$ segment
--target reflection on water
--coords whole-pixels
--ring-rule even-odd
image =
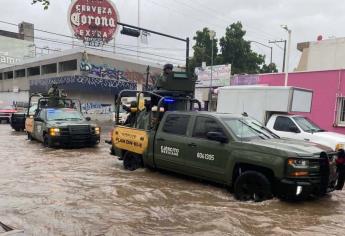
[[[154,172],[144,169],[133,172],[124,171],[121,162],[109,154],[109,146],[102,141],[98,148],[64,150],[43,148],[42,144],[26,140],[25,134],[11,132],[9,125],[0,125],[0,221],[24,229],[27,235],[137,235],[146,234],[183,235],[187,234],[200,235],[345,235],[345,192],[335,192],[324,198],[308,202],[288,203],[275,199],[261,203],[245,203],[236,201],[227,189],[159,172]]]

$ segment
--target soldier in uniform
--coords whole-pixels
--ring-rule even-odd
[[[48,96],[55,97],[59,97],[60,94],[59,91],[58,87],[56,83],[53,83],[52,86],[48,91]]]

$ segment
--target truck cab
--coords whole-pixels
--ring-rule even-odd
[[[283,138],[287,138],[308,141],[321,144],[329,147],[336,151],[345,149],[345,135],[333,132],[329,132],[321,128],[309,119],[306,117],[299,115],[277,114],[273,114],[269,119],[266,126],[270,130],[275,133],[279,136]]]

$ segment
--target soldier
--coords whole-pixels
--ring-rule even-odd
[[[48,96],[55,97],[59,97],[60,93],[59,95],[59,90],[57,84],[55,83],[53,83],[52,86],[48,91]]]
[[[163,68],[163,72],[161,76],[157,79],[155,86],[155,87],[157,90],[161,89],[161,88],[168,78],[169,77],[170,77],[173,72],[173,65],[171,64],[165,64]]]

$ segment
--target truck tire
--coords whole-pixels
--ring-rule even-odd
[[[49,138],[48,134],[44,134],[43,141],[43,145],[44,147],[48,147],[51,148],[52,147],[51,140]]]
[[[237,199],[241,201],[248,201],[252,200],[256,202],[259,202],[272,198],[271,184],[267,177],[261,173],[256,171],[245,171],[244,173],[237,177],[237,178],[234,185],[234,192],[236,199]]]
[[[143,165],[142,158],[138,155],[130,152],[126,152],[123,158],[123,164],[125,169],[131,171],[133,171],[137,169],[142,167]]]

